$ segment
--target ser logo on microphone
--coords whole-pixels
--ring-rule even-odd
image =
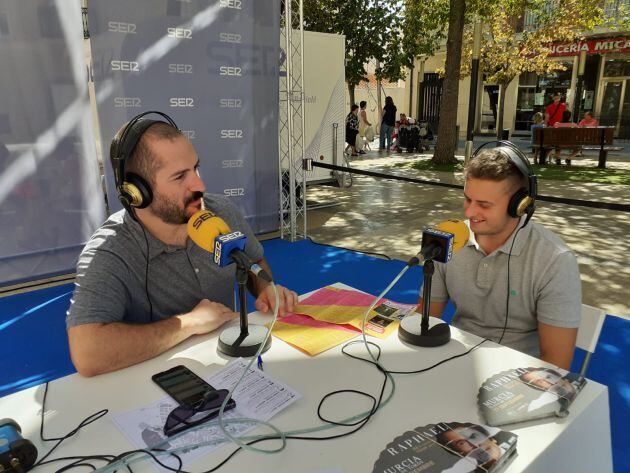
[[[207,211],[199,214],[199,215],[192,224],[193,228],[196,230],[198,230],[204,221],[208,220],[214,217],[214,215]]]
[[[244,236],[242,232],[238,231],[236,231],[228,234],[219,236],[218,238],[222,243],[226,243],[233,240],[238,239]]]
[[[214,259],[215,264],[219,265],[221,260],[222,245],[218,238],[215,242]]]
[[[218,236],[215,240],[213,259],[216,264],[222,267],[230,263],[229,258],[229,254],[235,249],[243,249],[245,242],[245,235],[239,231],[236,231]],[[224,257],[224,247],[226,253]]]

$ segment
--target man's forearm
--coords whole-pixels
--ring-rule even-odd
[[[258,297],[269,284],[261,278],[257,277],[251,272],[248,281],[248,289],[254,297]],[[264,258],[256,262],[258,265],[262,267],[264,271],[272,277],[272,273],[269,265]]]
[[[162,321],[141,325],[120,323],[100,324],[88,324],[72,327],[68,331],[70,349],[72,360],[79,373],[85,376],[92,376],[124,368],[152,358],[171,348],[189,337],[195,332],[183,316],[174,316]]]

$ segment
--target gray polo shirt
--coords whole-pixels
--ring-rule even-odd
[[[197,246],[189,238],[185,247],[167,245],[146,231],[146,238],[142,227],[124,209],[111,216],[94,234],[83,250],[78,260],[75,289],[66,318],[67,327],[90,323],[148,323],[151,319],[151,311],[146,291],[148,291],[152,307],[153,321],[188,312],[203,298],[218,302],[230,307],[234,306],[234,285],[236,268],[234,264],[221,268],[212,261],[212,254]],[[240,212],[225,197],[206,194],[204,198],[207,208],[222,218],[233,231],[239,230],[247,236],[246,252],[254,262],[263,258],[263,249]],[[147,270],[147,239],[148,243],[148,281],[146,277]]]
[[[575,328],[579,326],[581,318],[581,283],[577,261],[574,255],[560,238],[539,224],[530,221],[517,235],[515,231],[502,247],[487,256],[479,246],[472,232],[467,245],[454,255],[447,264],[436,263],[431,292],[432,301],[447,301],[450,297],[456,309],[453,326],[497,342],[505,324],[507,293],[507,264],[511,246],[516,235],[510,259],[509,310],[507,327],[502,344],[539,358],[540,351],[537,327],[538,322],[558,327]]]

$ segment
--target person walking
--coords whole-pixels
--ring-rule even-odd
[[[373,125],[368,121],[366,108],[368,103],[365,101],[361,101],[359,105],[360,105],[359,114],[359,135],[362,139],[363,145],[362,149],[358,150],[358,154],[364,154],[366,153],[363,148],[366,147],[370,150],[369,143],[370,140],[367,139],[366,132],[367,128]]]
[[[359,106],[355,104],[352,104],[350,113],[346,116],[346,130],[345,132],[347,145],[344,151],[347,153],[350,147],[352,157],[353,156],[358,156],[356,145],[356,139],[359,132],[359,123],[358,114]]]
[[[392,135],[395,125],[397,108],[396,107],[391,96],[386,96],[385,105],[382,111],[381,117],[380,134],[379,151],[384,149],[388,150],[391,148],[392,140]],[[386,143],[388,147],[385,147]]]

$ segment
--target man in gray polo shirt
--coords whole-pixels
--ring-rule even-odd
[[[432,282],[430,315],[440,317],[448,300],[452,300],[456,309],[453,325],[464,330],[524,352],[566,369],[570,367],[580,320],[581,302],[581,285],[578,266],[575,256],[558,236],[532,220],[524,226],[527,216],[516,218],[508,215],[508,203],[517,190],[527,186],[525,177],[500,148],[483,151],[470,161],[465,171],[464,207],[471,231],[469,242],[445,264],[437,263]]]
[[[76,368],[83,375],[90,376],[119,369],[154,357],[193,335],[209,333],[239,315],[233,311],[234,299],[235,264],[221,268],[212,263],[212,255],[196,245],[188,237],[186,223],[193,214],[202,208],[202,197],[207,208],[223,219],[233,231],[239,230],[247,236],[246,254],[269,272],[262,247],[239,211],[226,198],[204,194],[205,186],[198,173],[199,163],[196,152],[189,141],[179,130],[163,122],[156,122],[143,130],[137,143],[130,152],[125,172],[142,176],[150,185],[153,196],[148,207],[121,211],[114,214],[97,230],[80,255],[77,267],[76,287],[66,319],[71,357]],[[256,309],[266,312],[272,309],[275,301],[272,287],[252,276],[249,289],[256,298]],[[277,285],[280,298],[279,314],[292,310],[297,301],[297,294]],[[119,140],[123,127],[114,140]]]

